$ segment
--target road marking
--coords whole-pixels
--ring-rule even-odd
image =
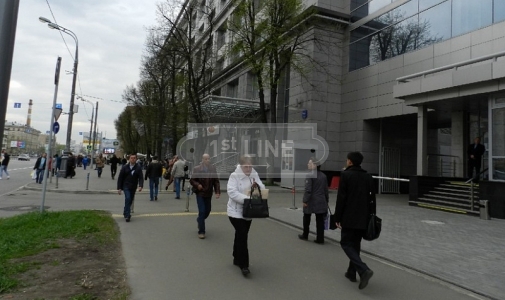
[[[136,214],[133,216],[138,217],[156,217],[175,216],[197,216],[199,212],[184,212],[180,213],[162,213],[142,214]],[[225,212],[211,212],[210,215],[227,215],[227,213]],[[112,217],[117,218],[122,218],[125,216],[118,214],[112,214]]]

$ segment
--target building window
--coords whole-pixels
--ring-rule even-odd
[[[238,98],[238,91],[239,81],[240,80],[236,79],[227,84],[227,97],[236,98]]]
[[[500,180],[505,180],[505,106],[500,108],[496,108],[492,110],[492,149],[491,153],[492,157],[492,169],[493,179]]]
[[[490,25],[492,22],[492,0],[481,0],[477,1],[459,0],[452,0],[452,35],[455,36],[470,32],[477,29]]]
[[[222,27],[218,29],[217,34],[217,50],[221,49],[221,47],[225,44],[226,38],[226,29],[223,27]]]

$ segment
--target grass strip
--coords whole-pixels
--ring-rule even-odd
[[[10,259],[30,256],[44,251],[50,249],[59,247],[57,243],[58,239],[66,239],[70,238],[80,241],[87,241],[103,245],[115,241],[118,237],[118,232],[115,226],[115,223],[109,213],[101,211],[64,211],[62,212],[32,212],[8,218],[0,218],[0,294],[16,287],[18,283],[13,277],[13,275],[27,270],[31,267],[25,263],[14,264],[9,262]]]

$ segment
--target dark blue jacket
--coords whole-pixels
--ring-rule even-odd
[[[117,184],[117,189],[122,190],[126,189],[133,190],[137,188],[137,185],[143,188],[143,184],[144,180],[143,176],[142,169],[137,163],[131,169],[129,162],[128,164],[123,165],[119,173]]]

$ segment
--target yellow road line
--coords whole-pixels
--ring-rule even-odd
[[[142,214],[133,214],[134,217],[156,217],[175,216],[196,216],[199,214],[196,212],[183,212],[179,213],[162,213]],[[227,215],[227,213],[225,212],[212,212],[209,214],[214,215]],[[112,214],[112,217],[117,218],[122,218],[125,216],[118,214]]]
[[[465,211],[454,209],[447,208],[433,205],[422,204],[418,203],[417,205],[423,207],[435,209],[448,211],[457,213],[466,214],[468,213]]]

